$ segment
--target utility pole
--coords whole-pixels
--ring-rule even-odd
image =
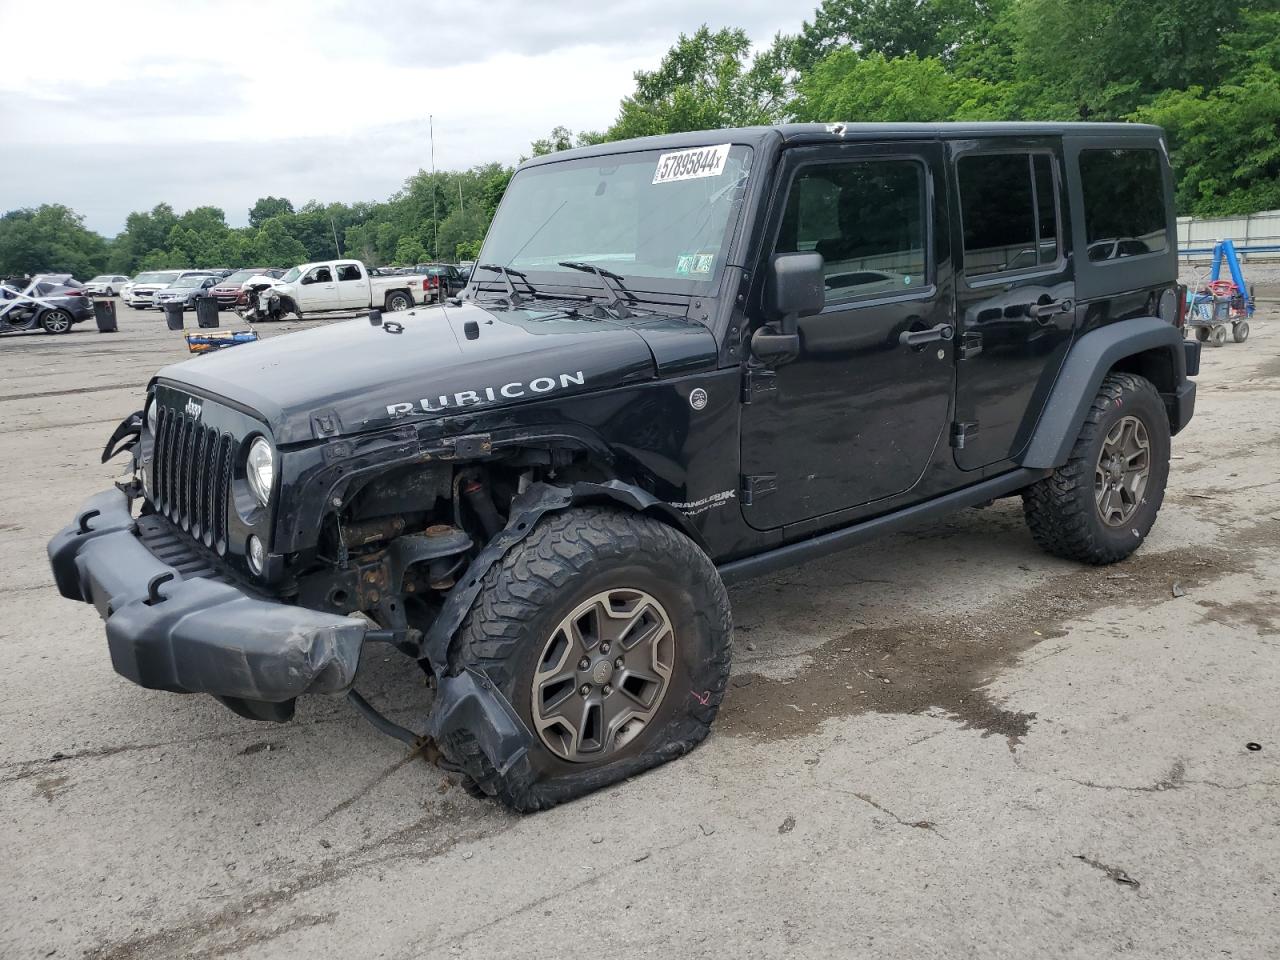
[[[430,157],[432,177],[433,223],[433,233],[434,259],[439,260],[438,221],[436,171],[434,159],[434,148],[433,115],[429,114]]]
[[[336,225],[332,216],[330,216],[331,227],[333,234],[334,243],[337,257],[341,258],[342,255],[336,231]]]

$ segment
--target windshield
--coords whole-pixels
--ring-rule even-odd
[[[259,271],[249,269],[236,271],[221,282],[226,285],[241,283],[253,276],[258,275]]]
[[[751,159],[750,147],[724,145],[672,151],[657,150],[557,162],[524,169],[513,178],[485,240],[479,263],[501,265],[515,270],[575,275],[575,283],[581,282],[581,273],[559,265],[560,261],[591,262],[630,279],[666,281],[660,288],[692,291],[716,279],[724,262],[730,229],[737,221]]]
[[[134,283],[167,283],[173,280],[178,274],[171,272],[147,272],[141,274],[135,279]]]
[[[286,283],[292,283],[298,280],[301,275],[301,268],[296,266],[288,270],[281,279]]]

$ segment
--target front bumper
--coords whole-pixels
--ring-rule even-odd
[[[243,715],[266,719],[289,719],[296,696],[314,693],[341,694],[351,688],[369,623],[360,619],[329,614],[256,597],[227,580],[218,579],[211,568],[179,560],[176,566],[165,562],[144,544],[125,493],[109,489],[87,500],[76,513],[76,519],[49,542],[48,553],[58,589],[66,598],[92,603],[104,620],[112,663],[117,672],[143,687],[174,692],[213,694]],[[289,704],[286,710],[263,709],[274,704]]]

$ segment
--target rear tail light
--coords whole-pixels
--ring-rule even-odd
[[[1179,329],[1185,328],[1185,322],[1188,309],[1188,287],[1184,284],[1176,284],[1175,288],[1177,299],[1177,305],[1175,326]]]
[[[425,291],[434,289],[438,286],[439,282],[438,278],[434,276],[429,276],[423,279],[423,290]]]

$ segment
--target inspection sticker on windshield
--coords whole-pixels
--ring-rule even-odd
[[[652,183],[654,184],[721,175],[724,171],[726,161],[731,147],[730,143],[716,146],[696,148],[663,154],[659,157]]]

